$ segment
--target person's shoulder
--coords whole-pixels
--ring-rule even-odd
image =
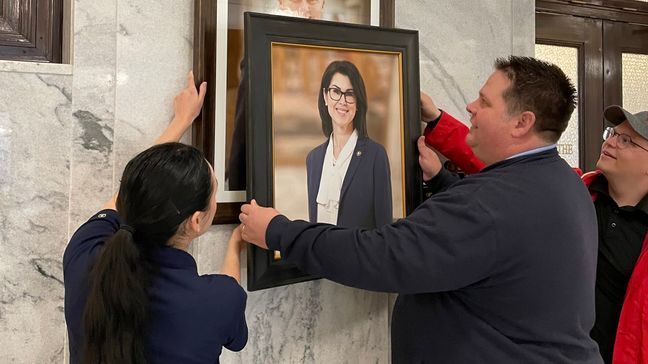
[[[586,186],[589,186],[597,179],[602,176],[602,172],[598,170],[594,170],[596,171],[592,171],[582,174],[581,179]]]
[[[379,143],[367,136],[368,137],[362,137],[358,139],[359,144],[360,143],[364,143],[365,147],[368,148],[379,150],[383,150],[384,151],[385,149],[382,144]]]
[[[375,141],[368,137],[362,137],[364,138],[359,138],[357,143],[361,143],[364,150],[370,154],[379,157],[386,157],[387,155],[386,151],[383,145]]]
[[[231,304],[245,304],[247,298],[247,294],[241,286],[233,277],[222,274],[208,274],[200,276],[200,279],[206,289],[206,294],[212,296],[220,301],[224,300]]]
[[[307,155],[307,159],[314,157],[315,154],[320,153],[324,153],[326,149],[328,144],[328,140],[326,141],[312,149]]]
[[[83,251],[91,249],[98,245],[102,245],[105,241],[116,232],[119,227],[119,217],[116,210],[106,209],[98,212],[93,215],[84,223],[78,228],[71,238],[68,245],[65,250],[63,260],[64,267],[68,264],[70,260],[77,256]]]

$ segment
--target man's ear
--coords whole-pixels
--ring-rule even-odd
[[[530,111],[524,111],[518,115],[515,120],[515,124],[511,134],[515,137],[522,137],[526,135],[533,130],[536,120],[535,114]]]

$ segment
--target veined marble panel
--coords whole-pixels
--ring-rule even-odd
[[[535,0],[514,0],[511,3],[512,30],[511,28],[512,38],[512,54],[522,56],[534,56],[535,52]]]
[[[73,79],[74,97],[72,101],[72,114],[74,119],[71,160],[70,229],[70,234],[104,203],[113,194],[114,157],[113,152],[114,108],[115,99],[116,15],[117,0],[96,1],[92,0],[75,0]]]
[[[520,0],[462,0],[458,1],[430,0],[396,2],[396,26],[402,28],[419,29],[421,88],[433,97],[438,106],[462,120],[467,122],[469,116],[465,110],[466,105],[477,97],[479,89],[492,72],[493,61],[498,57],[505,57],[513,53],[518,54],[527,53],[533,49],[534,36],[533,25],[529,28],[528,23],[533,23],[534,1]]]
[[[67,238],[69,187],[69,159],[71,123],[70,113],[72,81],[71,76],[0,72],[0,164],[0,342],[4,343],[0,355],[0,362],[41,363],[62,362],[64,342],[63,292],[61,259]]]
[[[173,96],[186,86],[186,77],[192,65],[193,39],[193,1],[122,0],[117,3],[117,37],[116,62],[117,76],[115,107],[115,189],[118,188],[119,178],[127,162],[136,154],[149,147],[165,128],[173,115]],[[189,137],[182,140],[190,143]]]

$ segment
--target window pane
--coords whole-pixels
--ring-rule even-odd
[[[648,93],[645,91],[648,84],[648,55],[642,54],[622,53],[622,93],[623,107],[629,111],[634,113],[648,110]]]
[[[579,94],[578,73],[578,49],[574,47],[536,44],[535,49],[535,56],[539,59],[555,64],[561,68],[573,83]],[[558,150],[562,158],[566,160],[571,167],[579,167],[579,127],[578,108],[576,108],[572,115],[567,128],[558,142]]]

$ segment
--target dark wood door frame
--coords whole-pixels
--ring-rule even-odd
[[[570,15],[581,17],[640,24],[648,24],[648,3],[631,0],[579,0],[575,1],[565,0],[536,0],[536,12]]]
[[[625,52],[646,54],[648,49],[648,3],[629,0],[580,0],[576,1],[554,0],[536,0],[536,43],[577,47],[579,51],[579,89],[581,93],[579,102],[580,124],[580,166],[586,170],[594,170],[602,142],[601,134],[605,123],[602,115],[605,106],[616,104],[622,105],[621,64],[621,54]]]
[[[601,137],[603,126],[603,85],[602,42],[601,38],[602,26],[602,20],[573,17],[566,17],[562,15],[536,13],[536,43],[578,48],[578,62],[579,98],[578,103],[579,119],[579,166],[585,170],[593,170],[600,153]]]
[[[604,81],[604,101],[605,105],[623,105],[622,97],[621,68],[622,53],[629,53],[648,54],[648,25],[625,24],[616,22],[605,21],[603,25],[604,53],[604,68],[605,72]]]

